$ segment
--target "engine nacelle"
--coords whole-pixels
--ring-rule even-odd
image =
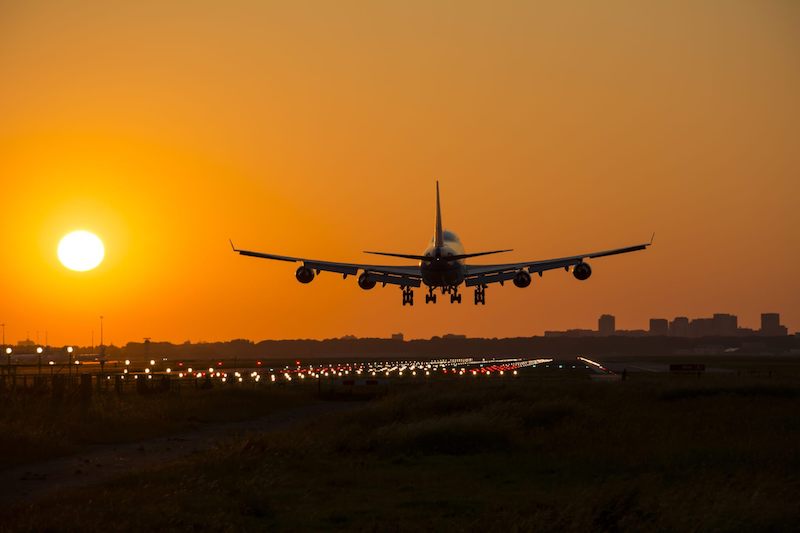
[[[514,285],[519,288],[524,288],[529,286],[531,282],[531,277],[529,273],[521,270],[514,276],[513,281]]]
[[[359,287],[365,290],[370,290],[376,286],[376,281],[368,279],[366,271],[358,276],[358,283]]]
[[[575,278],[581,281],[587,280],[591,275],[592,271],[590,265],[587,263],[581,262],[576,265],[573,269],[573,274]]]
[[[309,283],[314,279],[315,275],[314,270],[308,267],[304,266],[300,266],[296,271],[296,279],[301,283],[305,284]]]

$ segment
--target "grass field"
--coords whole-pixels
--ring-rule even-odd
[[[21,395],[4,397],[0,406],[0,468],[76,453],[90,445],[127,442],[145,439],[192,429],[201,424],[252,418],[288,407],[310,402],[313,398],[312,394],[276,390],[224,389],[196,391],[189,389],[178,394],[162,395],[111,394],[94,396],[88,404],[77,399],[56,401],[48,395]]]
[[[533,374],[514,380],[452,381],[393,387],[387,396],[365,403],[362,408],[280,432],[238,438],[221,444],[215,451],[155,470],[136,473],[101,487],[92,487],[7,511],[2,516],[3,529],[28,530],[58,529],[201,530],[284,529],[372,530],[611,531],[627,530],[752,531],[794,530],[800,518],[797,495],[800,491],[800,384],[795,380],[732,375],[693,377],[638,375],[622,383],[591,383],[581,372],[561,375]]]

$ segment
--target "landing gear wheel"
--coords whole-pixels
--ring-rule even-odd
[[[432,303],[436,304],[437,300],[437,296],[434,294],[430,294],[425,296],[425,303]]]
[[[479,285],[475,287],[474,298],[474,304],[476,305],[480,304],[485,306],[485,291],[486,285]]]
[[[402,304],[403,306],[407,305],[413,306],[414,302],[413,301],[413,292],[410,287],[403,287],[402,291],[403,297]]]
[[[456,302],[460,304],[462,300],[460,294],[454,293],[456,294],[451,294],[450,299],[451,303],[455,303]]]

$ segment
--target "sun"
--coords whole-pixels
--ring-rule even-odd
[[[59,260],[66,268],[76,271],[88,271],[94,269],[102,262],[105,253],[104,246],[100,238],[88,231],[82,230],[78,230],[65,235],[60,241],[58,246],[57,253]]]

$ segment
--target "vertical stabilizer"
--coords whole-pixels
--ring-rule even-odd
[[[442,222],[441,219],[441,213],[439,191],[439,184],[437,179],[436,184],[436,214],[435,225],[434,246],[438,248],[444,245]]]

